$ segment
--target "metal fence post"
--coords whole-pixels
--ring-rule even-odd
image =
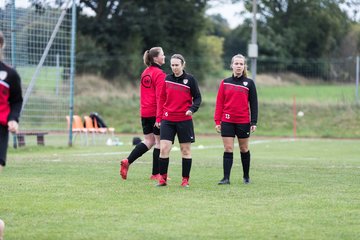
[[[355,74],[356,80],[356,104],[359,104],[359,71],[360,65],[359,67],[360,63],[360,56],[357,56],[356,59],[356,76]]]
[[[69,114],[70,118],[69,131],[68,146],[72,146],[73,144],[72,137],[73,139],[72,132],[73,120],[74,92],[74,85],[75,65],[75,58],[76,40],[75,42],[76,36],[76,2],[77,1],[73,0],[72,11],[72,16],[71,37],[71,56],[70,77],[70,99]]]

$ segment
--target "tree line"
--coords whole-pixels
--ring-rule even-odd
[[[224,68],[228,68],[230,58],[235,54],[240,53],[247,54],[247,47],[250,41],[252,24],[251,16],[253,0],[242,0],[245,5],[245,11],[238,13],[244,15],[244,22],[234,29],[230,29],[229,24],[221,15],[214,15],[208,16],[204,13],[209,6],[210,0],[158,0],[154,1],[142,0],[81,0],[78,6],[77,25],[77,73],[94,73],[99,74],[112,81],[135,81],[143,68],[142,57],[143,52],[153,46],[162,46],[168,58],[175,53],[182,53],[188,61],[189,70],[202,81],[209,75],[220,75]],[[257,30],[258,34],[259,60],[274,60],[282,62],[284,69],[291,70],[290,58],[301,62],[305,67],[311,65],[314,59],[333,58],[355,55],[360,53],[360,22],[353,19],[340,6],[347,6],[351,9],[360,9],[360,3],[352,0],[271,0],[257,0]],[[85,9],[90,9],[94,14],[82,14]],[[264,67],[259,71],[272,71]],[[329,67],[324,64],[324,70]],[[230,2],[225,0],[219,2]],[[241,0],[232,0],[236,2]]]

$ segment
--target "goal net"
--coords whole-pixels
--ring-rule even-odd
[[[71,5],[72,1],[68,0],[64,1],[58,0],[35,0],[31,1],[23,0],[0,0],[0,29],[4,34],[6,42],[6,46],[4,52],[4,61],[8,64],[14,66],[20,75],[22,82],[24,101],[21,118],[20,130],[65,131],[67,127],[65,116],[69,115],[70,91],[71,28],[72,24],[71,9],[67,9]]]

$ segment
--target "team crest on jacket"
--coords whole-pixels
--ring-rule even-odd
[[[244,86],[247,86],[248,84],[248,82],[243,82]]]
[[[144,76],[143,76],[141,80],[141,85],[142,83],[143,87],[148,88],[150,88],[152,83],[152,80],[150,75],[146,75]]]
[[[0,80],[5,80],[7,76],[7,72],[5,71],[0,71]]]
[[[185,84],[189,83],[188,82],[188,79],[184,79],[183,82]]]

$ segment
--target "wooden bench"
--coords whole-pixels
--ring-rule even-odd
[[[36,136],[37,138],[37,144],[40,145],[44,146],[45,144],[44,136],[49,133],[47,132],[41,132],[29,131],[25,132],[26,131],[17,133],[17,138],[18,146],[21,147],[25,146],[25,136]]]

